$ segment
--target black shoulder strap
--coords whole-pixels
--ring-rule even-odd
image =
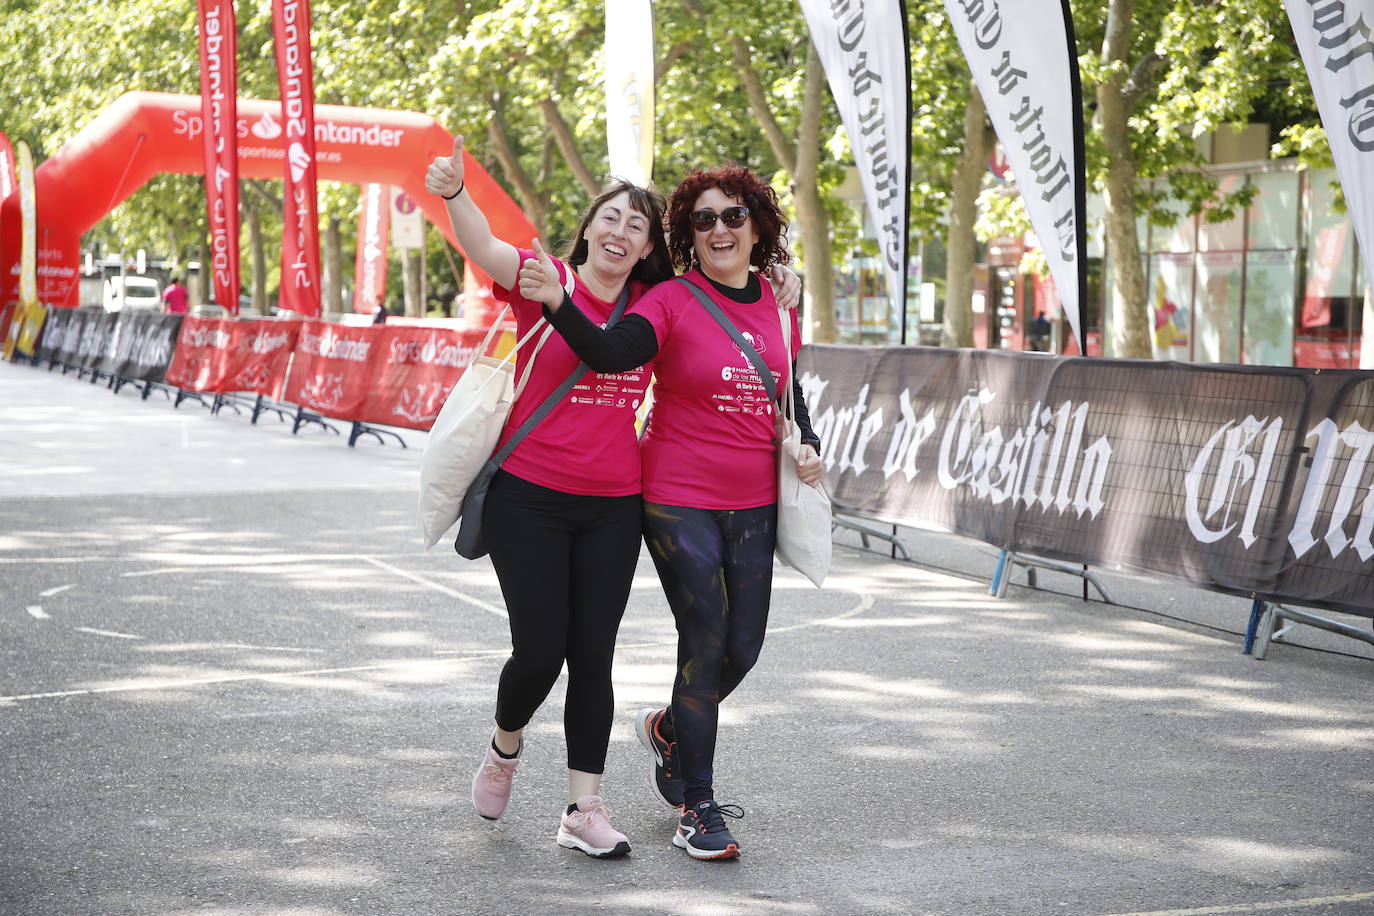
[[[678,277],[674,281],[687,287],[708,312],[727,333],[753,365],[773,402],[777,402],[777,387],[771,371],[753,345],[747,341],[714,301],[697,285],[682,277]]]
[[[564,382],[548,396],[498,452],[493,455],[490,460],[499,466],[514,450],[519,444],[563,399],[589,369],[585,363],[580,362]],[[608,328],[618,323],[628,303],[629,289],[628,279],[608,320]]]

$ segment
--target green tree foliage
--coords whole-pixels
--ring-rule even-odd
[[[313,6],[316,96],[323,103],[424,110],[467,138],[469,149],[520,201],[551,245],[567,238],[591,195],[606,176],[602,57],[604,3],[597,0],[320,0]],[[1087,112],[1090,180],[1107,197],[1116,353],[1148,353],[1144,284],[1128,275],[1140,259],[1135,217],[1166,218],[1157,193],[1141,193],[1144,178],[1218,219],[1245,203],[1244,192],[1221,198],[1202,165],[1195,138],[1221,124],[1263,119],[1277,128],[1276,154],[1299,155],[1315,163],[1328,155],[1280,0],[1083,0],[1074,4]],[[853,253],[859,233],[849,210],[832,196],[853,160],[795,3],[762,7],[754,0],[656,0],[657,185],[670,190],[686,170],[733,160],[771,178],[791,216],[819,340],[831,339],[833,324],[828,267]],[[31,144],[41,161],[129,89],[198,92],[195,4],[182,0],[10,0],[0,8],[0,129]],[[968,234],[973,219],[952,211],[959,154],[969,158],[970,79],[941,0],[908,0],[912,66],[912,235]],[[201,178],[166,174],[152,181],[91,232],[90,242],[188,254],[206,238]],[[240,91],[245,97],[277,97],[270,0],[239,0]],[[281,222],[278,183],[258,181],[241,192],[257,213],[265,266],[254,271],[244,228],[245,283],[274,287]],[[356,187],[323,182],[321,224],[336,224],[343,280],[348,282],[359,205]],[[459,264],[438,233],[430,232],[426,272],[437,292],[452,294]],[[1012,207],[983,214],[984,232],[1011,229],[1020,217]],[[400,299],[401,270],[392,270],[392,299]]]

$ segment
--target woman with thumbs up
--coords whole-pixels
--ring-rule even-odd
[[[647,293],[615,328],[603,329],[558,287],[553,259],[542,257],[524,262],[519,274],[520,293],[547,306],[554,327],[593,370],[612,372],[652,360],[656,379],[656,405],[641,442],[645,537],[678,630],[678,668],[668,708],[642,710],[635,719],[638,737],[654,755],[653,785],[659,798],[679,812],[673,843],[698,860],[739,857],[741,847],[722,818],[743,814],[736,806],[716,803],[713,767],[721,701],[739,686],[761,653],[770,606],[778,495],[775,391],[792,384],[798,424],[810,449],[796,462],[800,480],[818,486],[823,470],[801,391],[792,371],[800,336],[793,310],[781,307],[760,272],[789,259],[785,239],[786,223],[773,190],[745,167],[727,166],[688,174],[671,195],[668,214],[670,251],[686,274]],[[790,351],[785,341],[783,321],[790,324]]]
[[[627,602],[641,543],[640,465],[633,416],[644,397],[649,371],[641,365],[610,373],[588,375],[518,445],[491,481],[481,527],[509,614],[513,650],[499,677],[493,737],[473,780],[472,799],[478,814],[493,821],[505,811],[523,746],[523,731],[567,663],[568,679],[564,718],[568,771],[568,803],[560,821],[557,843],[600,858],[624,855],[630,849],[627,838],[611,825],[600,791],[613,713],[611,666],[617,630]],[[604,325],[622,300],[620,311],[654,284],[674,276],[663,232],[664,197],[656,191],[616,179],[589,205],[562,260],[547,259],[574,301],[591,320]],[[519,266],[535,255],[493,237],[487,219],[465,191],[463,137],[458,136],[451,156],[436,158],[426,172],[427,191],[444,197],[453,227],[465,255],[493,278],[495,296],[513,306],[520,337],[542,320],[541,305],[516,291]],[[532,356],[530,348],[518,353],[517,376],[535,359],[529,381],[512,410],[498,448],[579,365],[579,359],[555,333]]]

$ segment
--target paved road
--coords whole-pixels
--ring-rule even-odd
[[[510,813],[494,825],[474,816],[467,783],[490,728],[495,679],[508,645],[507,624],[490,564],[418,549],[412,501],[421,434],[404,434],[412,450],[364,442],[353,450],[331,435],[169,404],[6,363],[0,373],[0,914],[734,913],[1111,914],[1293,913],[1350,916],[1374,912],[1374,664],[1365,658],[1279,645],[1263,663],[1240,655],[1236,601],[1118,576],[1111,583],[1134,607],[1078,601],[1072,582],[987,596],[988,547],[950,536],[911,532],[915,564],[845,546],[824,591],[782,571],[763,661],[725,709],[717,775],[721,798],[744,805],[741,861],[698,864],[670,845],[672,816],[653,799],[628,717],[640,705],[663,700],[672,675],[673,629],[649,562],[642,561],[616,657],[617,708],[604,793],[635,851],[624,861],[596,862],[552,843],[563,790],[560,683],[533,725]]]

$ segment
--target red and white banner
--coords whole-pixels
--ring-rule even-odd
[[[200,42],[200,73],[205,185],[211,242],[210,262],[214,301],[237,315],[239,301],[239,210],[237,114],[237,31],[233,0],[198,0]]]
[[[357,419],[373,382],[373,354],[379,344],[384,326],[350,326],[310,320],[302,324],[285,393],[286,401],[331,417],[347,420]]]
[[[361,209],[357,234],[353,311],[359,313],[369,313],[384,300],[388,265],[387,239],[390,210],[388,204],[389,190],[386,185],[374,182],[364,185],[361,196]]]
[[[265,320],[249,321],[187,317],[182,324],[175,351],[165,377],[169,384],[195,391],[220,393],[233,392],[253,392],[277,399],[281,398],[289,360],[296,345],[301,326],[299,322]]]
[[[311,16],[308,0],[273,0],[273,21],[286,155],[284,173],[283,256],[278,306],[306,316],[318,316],[321,311],[315,122],[310,29]]]
[[[1368,277],[1374,275],[1374,65],[1369,32],[1370,5],[1366,3],[1336,3],[1313,0],[1286,0],[1287,13],[1312,86],[1337,173],[1343,188]]]
[[[1026,0],[998,5],[944,0],[950,20],[1014,176],[1076,340],[1083,346],[1083,291],[1086,281],[1086,216],[1080,71],[1069,0]]]
[[[447,328],[416,326],[387,326],[377,329],[379,344],[373,355],[375,361],[369,373],[371,384],[359,419],[369,423],[427,430],[431,427],[448,394],[477,353],[485,336],[485,329],[460,332]]]
[[[802,10],[848,137],[885,268],[891,305],[905,325],[908,257],[910,94],[906,10],[904,2],[858,4],[834,3],[823,0],[801,0]]]
[[[654,94],[655,52],[653,12],[650,0],[622,0],[606,4],[604,55],[608,165],[610,174],[646,187],[653,175],[655,111]]]

